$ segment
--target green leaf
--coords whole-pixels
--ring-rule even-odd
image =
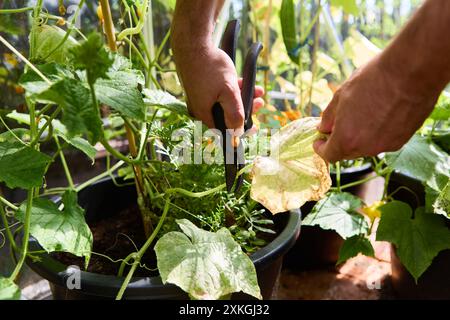
[[[95,156],[97,151],[88,141],[80,137],[70,137],[68,134],[67,129],[57,118],[52,120],[53,133],[65,140],[69,144],[78,149],[84,153],[93,161],[95,160]],[[19,123],[29,125],[30,121],[29,115],[24,113],[19,113],[15,110],[8,114],[7,113],[7,117],[15,120]],[[43,126],[46,121],[47,120],[43,119],[37,124],[39,129]],[[24,133],[23,131],[18,135],[28,134],[28,130],[22,129],[26,131]],[[8,137],[8,140],[11,140],[11,137]],[[15,129],[16,135],[17,134],[16,130],[19,129]],[[0,143],[2,140],[0,136]]]
[[[195,299],[217,299],[235,292],[242,291],[261,300],[255,268],[251,260],[242,250],[238,243],[236,243],[228,229],[223,228],[215,233],[206,231],[198,228],[188,220],[183,219],[176,221],[184,233],[178,232],[170,232],[161,237],[155,246],[159,272],[164,283],[173,283],[181,288]]]
[[[5,142],[0,142],[0,180],[6,183],[9,188],[15,188],[17,187],[27,189],[34,187],[40,187],[43,182],[43,178],[47,166],[51,159],[50,157],[19,142],[3,141]]]
[[[24,88],[26,92],[26,96],[36,100],[37,96],[46,90],[48,90],[51,85],[45,81],[36,73],[30,69],[20,77],[19,84]],[[60,65],[52,62],[46,64],[36,65],[37,69],[43,73],[51,82],[56,82],[65,78],[74,78],[71,72]]]
[[[145,121],[145,107],[142,95],[138,89],[138,84],[142,83],[143,75],[139,70],[120,70],[108,72],[107,75],[109,79],[99,79],[95,84],[95,89],[97,98],[100,102],[109,106],[123,115],[138,120]]]
[[[25,32],[25,28],[23,28],[21,24],[17,23],[17,18],[14,18],[14,15],[8,15],[4,14],[1,16],[0,23],[0,32],[9,33],[7,34],[16,35],[23,35]]]
[[[37,198],[33,200],[33,205],[31,211],[30,233],[47,252],[60,251],[68,252],[80,257],[85,257],[85,263],[87,267],[90,258],[93,239],[92,233],[85,221],[84,214],[84,210],[77,204],[77,192],[69,190],[65,192],[62,198],[64,208],[60,211],[57,204],[45,198]],[[24,222],[26,207],[26,203],[22,203],[16,216],[19,221]]]
[[[106,74],[114,61],[111,54],[104,47],[101,35],[97,33],[91,33],[86,41],[76,47],[72,48],[71,52],[73,56],[75,69],[86,70],[88,79],[88,82],[93,84],[99,78],[103,78],[107,76]]]
[[[19,288],[14,282],[7,278],[4,278],[0,277],[0,300],[20,300],[21,296],[21,293]]]
[[[338,265],[346,261],[351,258],[356,256],[360,253],[367,256],[374,257],[374,250],[369,240],[365,237],[359,236],[361,235],[356,235],[345,240],[339,252],[339,258],[336,264]]]
[[[166,7],[166,9],[170,10],[174,10],[175,9],[176,1],[177,0],[160,0],[158,1]]]
[[[359,10],[357,5],[356,0],[330,0],[330,4],[333,6],[338,7],[342,7],[345,13],[351,14],[356,16],[359,14]]]
[[[61,105],[63,109],[62,123],[67,127],[69,137],[73,137],[80,134],[87,134],[90,143],[95,144],[103,135],[102,122],[100,118],[99,111],[95,109],[92,100],[89,89],[84,86],[82,82],[74,79],[64,79],[54,84],[46,91],[39,95],[40,100]]]
[[[434,211],[435,213],[440,214],[444,216],[449,219],[450,219],[450,179],[449,179],[447,184],[446,185],[440,193],[433,205]]]
[[[280,13],[279,11],[283,41],[287,51],[289,57],[294,63],[299,64],[299,55],[300,41],[298,37],[299,33],[297,29],[297,20],[295,16],[295,8],[293,0],[283,0],[281,4]]]
[[[446,226],[443,218],[438,215],[427,213],[421,208],[416,209],[414,217],[411,207],[407,204],[399,201],[394,201],[381,206],[379,209],[382,213],[377,232],[376,241],[388,241],[396,245],[398,256],[406,268],[416,280],[422,275],[431,264],[434,258],[441,250],[450,249],[450,232]]]
[[[345,239],[368,232],[368,225],[363,215],[359,214],[356,210],[362,206],[362,201],[357,197],[349,193],[344,192],[342,193],[332,193],[327,197],[321,200],[316,204],[311,212],[304,219],[302,224],[305,225],[312,226],[317,225],[326,230],[335,230],[341,237]]]
[[[444,134],[433,136],[433,142],[441,148],[447,153],[450,153],[450,133],[446,134]]]
[[[189,115],[186,104],[177,99],[166,91],[145,89],[143,90],[144,98],[144,102],[150,106],[154,106],[166,109],[176,114],[187,116]]]
[[[401,173],[415,177],[432,188],[438,190],[442,180],[446,181],[446,177],[450,177],[450,156],[439,147],[430,141],[425,137],[415,135],[412,139],[397,152],[386,153],[386,163],[392,168]]]
[[[435,121],[440,120],[447,121],[450,117],[450,93],[448,92],[443,92],[439,98],[429,118],[435,120]]]
[[[33,55],[31,58],[32,61],[45,62],[55,62],[65,64],[70,62],[69,55],[69,51],[74,47],[78,45],[78,43],[73,37],[69,36],[60,47],[59,46],[66,34],[66,31],[56,26],[43,24],[43,25],[33,27],[30,35],[30,39],[34,37],[36,41],[30,41],[31,45],[34,44],[34,48],[30,48]]]

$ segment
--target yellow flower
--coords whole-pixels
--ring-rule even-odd
[[[17,66],[18,64],[18,62],[14,55],[10,53],[5,53],[3,54],[4,58],[4,61],[13,67],[13,68]]]
[[[380,218],[381,214],[381,212],[379,209],[379,207],[385,204],[385,201],[376,201],[370,205],[362,208],[363,213],[369,217],[372,223],[376,218]]]

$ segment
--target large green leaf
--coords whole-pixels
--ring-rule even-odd
[[[21,294],[19,287],[12,281],[9,279],[0,277],[0,300],[20,300]]]
[[[445,151],[445,152],[450,154],[450,133],[445,134],[433,135],[433,142],[436,144]]]
[[[160,0],[158,1],[166,7],[166,9],[173,10],[175,9],[176,1],[177,0]]]
[[[20,77],[19,83],[25,90],[26,96],[33,99],[37,99],[37,96],[49,88],[52,85],[45,81],[36,73],[30,69]],[[56,82],[65,78],[73,78],[72,73],[60,65],[53,62],[40,65],[36,65],[37,69],[43,74],[52,82]]]
[[[12,142],[8,141],[0,142],[0,180],[6,183],[9,188],[15,188],[17,187],[25,189],[42,186],[43,178],[47,166],[51,159],[50,157],[23,144],[17,141]]]
[[[92,98],[89,90],[80,81],[73,79],[64,79],[52,85],[50,88],[39,95],[40,100],[58,104],[63,108],[62,122],[66,126],[70,137],[82,134],[86,134],[90,143],[93,144],[99,140],[103,135],[102,122],[98,110],[96,110],[92,102]]]
[[[145,103],[150,106],[154,106],[166,109],[176,114],[187,116],[189,115],[186,104],[182,102],[167,92],[158,90],[143,89],[143,93],[145,97],[144,100]]]
[[[69,144],[78,149],[84,153],[93,161],[94,161],[97,150],[86,140],[81,137],[76,136],[72,137],[69,136],[66,127],[57,119],[53,119],[52,122],[53,133],[59,137],[63,138]],[[30,121],[29,115],[24,113],[19,113],[15,110],[7,115],[8,118],[13,119],[20,123],[29,125]],[[38,128],[42,127],[47,120],[43,119],[38,123]]]
[[[142,83],[143,77],[140,71],[131,69],[129,70],[122,70],[112,71],[107,73],[108,79],[98,79],[95,85],[96,96],[100,102],[109,106],[123,115],[135,119],[145,121],[145,107],[142,95],[138,89],[138,84]]]
[[[345,240],[339,252],[339,258],[336,264],[340,264],[351,258],[356,256],[360,253],[367,256],[374,257],[374,250],[369,240],[365,237],[360,235],[356,235]]]
[[[30,51],[33,55],[30,60],[44,62],[55,62],[63,64],[69,63],[70,60],[69,55],[69,50],[79,44],[73,37],[69,36],[60,47],[60,45],[66,34],[66,31],[56,26],[43,24],[43,25],[33,27],[30,35],[30,39],[34,38],[36,41],[31,41],[31,45],[35,45]]]
[[[406,268],[416,280],[422,275],[431,264],[436,255],[441,251],[446,249],[450,249],[450,231],[446,226],[443,217],[434,214],[426,213],[422,208],[418,208],[413,216],[413,212],[411,208],[408,204],[398,201],[394,201],[378,208],[382,213],[377,232],[376,240],[381,241],[388,241],[392,243],[396,246],[399,258]]]
[[[289,57],[294,63],[299,64],[299,55],[300,41],[298,35],[297,24],[297,20],[295,16],[295,9],[294,0],[283,0],[281,4],[280,13],[279,11],[283,41],[287,51]]]
[[[330,3],[332,6],[341,7],[346,13],[354,15],[358,15],[359,11],[356,1],[357,0],[330,0]]]
[[[342,238],[346,239],[358,235],[366,233],[368,230],[368,225],[363,216],[356,211],[358,209],[362,206],[362,202],[358,197],[351,195],[353,194],[342,192],[344,193],[332,193],[327,197],[319,201],[315,206],[311,212],[307,215],[303,221],[303,225],[313,226],[317,225],[326,230],[335,230]]]
[[[91,33],[85,41],[79,45],[71,49],[75,68],[82,70],[86,70],[88,79],[89,82],[93,84],[99,78],[107,77],[106,73],[113,64],[114,60],[111,53],[106,50],[103,43],[101,35],[97,33]]]
[[[93,239],[92,233],[85,221],[84,214],[84,210],[77,204],[77,195],[75,191],[66,191],[61,199],[65,207],[60,211],[56,203],[44,198],[34,198],[31,214],[30,232],[32,236],[36,238],[39,243],[47,252],[60,251],[68,252],[81,257],[85,256],[86,267],[90,258]],[[23,203],[20,207],[16,217],[23,223],[27,204]]]
[[[429,118],[435,120],[441,120],[445,121],[449,119],[450,119],[450,93],[445,91],[444,91],[439,98],[433,111]]]
[[[161,237],[155,246],[159,272],[164,283],[173,283],[181,288],[195,299],[217,299],[235,292],[241,291],[257,298],[261,299],[255,268],[252,262],[235,241],[228,229],[223,228],[215,233],[206,231],[198,228],[188,220],[183,219],[176,221],[184,233],[178,232],[170,232]]]
[[[435,213],[440,214],[450,219],[450,180],[449,178],[448,182],[445,187],[441,191],[433,205],[434,211]]]
[[[386,154],[386,161],[389,166],[401,173],[412,176],[420,180],[425,184],[438,191],[443,182],[446,182],[448,177],[450,177],[450,156],[442,150],[442,149],[425,137],[415,135],[411,140],[398,151],[389,153]]]

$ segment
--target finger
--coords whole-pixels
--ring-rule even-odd
[[[338,92],[333,96],[332,100],[327,107],[323,112],[321,122],[318,128],[319,131],[323,133],[331,133],[333,129],[335,117],[335,113],[338,102],[339,97]]]
[[[264,105],[265,103],[264,99],[263,99],[259,97],[253,100],[253,113],[255,113],[259,111]]]
[[[344,158],[344,156],[342,153],[340,148],[333,135],[331,135],[328,140],[321,139],[314,142],[313,147],[316,153],[326,161],[330,163],[333,163],[340,160]]]
[[[201,113],[193,111],[195,110],[211,110],[207,108],[205,109],[199,109],[193,108],[188,98],[186,100],[189,115],[194,118],[200,120],[209,128],[215,128],[215,126],[211,111],[209,112]]]
[[[239,90],[238,83],[235,83],[235,85],[225,86],[218,99],[218,101],[222,106],[224,110],[225,122],[227,128],[232,129],[238,129],[243,133],[244,118],[245,120],[243,105]]]
[[[261,97],[264,95],[264,91],[265,92],[263,87],[258,85],[255,85],[254,92],[254,98]],[[239,78],[238,81],[239,88],[242,89],[243,79],[241,78]]]
[[[263,87],[258,85],[255,86],[254,97],[256,98],[264,96],[264,94],[265,92]]]

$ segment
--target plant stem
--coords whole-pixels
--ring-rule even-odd
[[[44,61],[48,58],[55,52],[66,42],[74,28],[73,25],[75,25],[76,19],[77,19],[82,6],[83,6],[85,0],[80,0],[79,4],[78,5],[77,10],[73,16],[70,23],[69,22],[70,27],[67,30],[63,38],[57,45],[57,46],[50,51],[42,60],[44,60]]]
[[[0,202],[1,202],[12,209],[12,210],[16,211],[20,208],[16,206],[10,202],[6,199],[1,196],[0,197]]]
[[[340,161],[336,162],[336,177],[337,191],[340,192],[341,192],[341,172]]]
[[[374,179],[378,177],[379,176],[374,175],[360,180],[349,183],[344,185],[339,188],[332,188],[330,189],[338,192],[340,192],[345,189],[359,185],[365,183]]]
[[[269,0],[265,17],[264,32],[264,47],[263,58],[264,64],[267,68],[264,71],[264,97],[263,97],[266,104],[268,104],[269,103],[268,98],[269,76],[270,67],[269,69],[270,57],[270,23],[272,8],[272,0]]]
[[[25,217],[23,227],[24,225],[24,231],[22,247],[22,251],[20,259],[15,268],[13,272],[9,278],[11,281],[15,281],[22,267],[24,262],[27,255],[28,247],[30,222],[31,218],[31,211],[33,200],[34,190],[36,189],[32,188],[28,190],[28,192],[26,212],[25,213]]]
[[[35,8],[33,7],[22,7],[24,8],[12,9],[2,9],[0,10],[0,14],[10,14],[21,13],[29,11],[31,11]]]
[[[122,39],[125,40],[136,54],[138,58],[142,64],[142,66],[146,69],[148,69],[149,68],[147,64],[147,63],[139,50],[131,40],[127,38]]]
[[[117,50],[117,46],[116,42],[114,26],[112,18],[112,16],[108,0],[100,0],[100,2],[104,19],[104,26],[106,35],[108,42],[109,48],[110,46],[111,51],[116,52]]]
[[[312,50],[311,63],[311,81],[309,91],[309,99],[308,104],[305,111],[307,116],[311,116],[312,112],[312,101],[314,82],[316,78],[317,68],[317,54],[320,42],[320,19],[316,21],[317,17],[313,24],[315,26],[314,31],[314,41]],[[321,1],[319,0],[317,10],[316,17],[320,15],[321,9]]]
[[[56,117],[61,112],[62,108],[61,106],[58,106],[52,114],[47,120],[46,122],[39,131],[34,139],[30,144],[31,148],[32,147],[37,143],[44,132],[51,123]]]
[[[0,35],[0,42],[1,42],[16,55],[29,67],[44,80],[47,84],[52,85],[52,82],[38,69],[26,58],[16,49],[5,39]]]
[[[17,246],[16,244],[13,236],[10,229],[8,220],[4,209],[3,206],[0,206],[0,213],[2,220],[4,226],[6,231],[7,237],[14,250],[17,251]]]
[[[82,190],[93,183],[94,183],[100,180],[105,177],[109,176],[111,173],[115,171],[122,166],[125,162],[124,161],[120,161],[118,162],[108,170],[97,176],[96,176],[81,184],[76,187],[75,190],[78,192]]]
[[[202,192],[192,192],[182,188],[172,188],[166,189],[164,194],[160,194],[155,197],[154,199],[162,197],[169,194],[175,193],[179,193],[186,196],[193,198],[199,198],[212,194],[221,190],[225,188],[226,184],[224,183],[212,189],[207,190]]]
[[[60,159],[63,166],[64,171],[68,182],[71,189],[75,189],[74,183],[69,169],[63,152],[61,149],[61,148],[58,137],[55,134],[54,139],[59,150]]]
[[[119,300],[122,298],[125,291],[136,269],[139,264],[142,257],[150,246],[158,234],[161,228],[169,210],[170,205],[170,201],[171,200],[167,199],[164,207],[162,215],[156,227],[141,249],[135,254],[135,258],[133,264],[118,293],[115,300]]]
[[[105,138],[101,138],[100,141],[100,142],[107,151],[112,155],[118,159],[123,161],[129,164],[133,164],[137,162],[134,160],[124,155],[112,147]]]

